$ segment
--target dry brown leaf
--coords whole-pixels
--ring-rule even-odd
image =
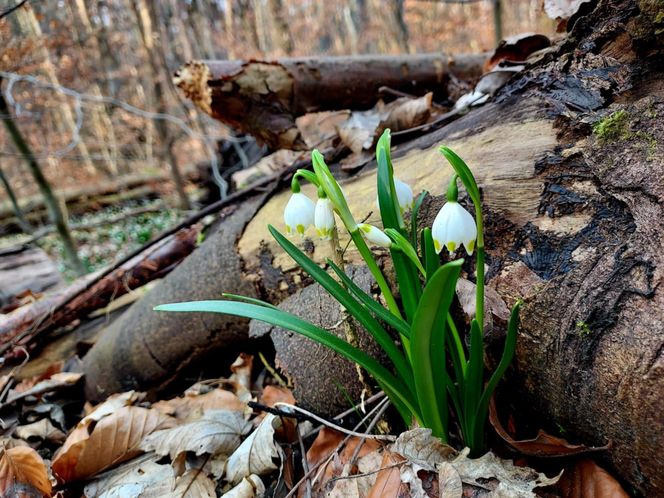
[[[84,493],[85,498],[112,498],[125,496],[135,498],[216,498],[215,485],[204,473],[196,470],[189,470],[176,480],[170,465],[161,465],[155,462],[156,457],[150,454],[146,456],[133,460],[108,473],[85,486]]]
[[[522,33],[504,39],[499,43],[491,57],[486,61],[484,69],[487,72],[498,65],[502,61],[512,61],[521,62],[526,61],[529,55],[535,52],[546,48],[550,46],[551,42],[547,36],[539,34],[529,33]]]
[[[252,426],[245,419],[242,412],[222,410],[212,410],[207,412],[199,419],[186,424],[168,429],[156,431],[144,439],[139,448],[147,451],[154,451],[158,454],[163,456],[168,454],[174,461],[181,453],[192,452],[198,455],[208,454],[213,455],[230,455],[238,448],[242,440],[242,436],[248,433]]]
[[[504,326],[509,319],[510,313],[509,309],[499,294],[493,288],[485,287],[485,327],[489,332],[492,328],[494,323]],[[460,277],[457,282],[456,290],[456,294],[469,323],[475,316],[476,285],[468,280]]]
[[[17,427],[14,434],[19,438],[24,440],[35,439],[44,440],[63,443],[67,436],[59,429],[54,426],[49,419],[45,418],[36,422]]]
[[[616,498],[626,498],[629,496],[615,478],[593,461],[587,458],[576,461],[570,468],[565,470],[562,477],[556,487],[561,490],[563,498],[603,498],[607,497]]]
[[[461,478],[455,468],[449,462],[443,462],[438,465],[438,473],[440,498],[461,498],[463,494],[463,486]]]
[[[77,427],[54,457],[52,465],[53,471],[62,482],[67,482],[87,478],[126,460],[132,458],[141,452],[139,446],[144,437],[157,430],[172,427],[173,419],[164,415],[158,411],[132,406],[126,406],[103,418],[95,425]],[[92,426],[91,433],[86,437],[83,431],[87,431]]]
[[[541,430],[538,433],[536,437],[531,439],[517,440],[513,439],[503,426],[498,415],[496,407],[495,398],[490,400],[489,421],[500,437],[508,444],[523,454],[528,456],[541,457],[564,457],[586,453],[607,450],[609,445],[598,447],[588,447],[584,445],[578,445],[570,443],[564,439],[553,436]]]
[[[400,464],[406,461],[401,455],[389,451],[385,451],[380,466],[382,470],[378,473],[374,484],[368,493],[367,498],[396,498],[400,496],[404,496],[407,491],[407,487],[402,483],[401,478]]]
[[[432,436],[430,429],[418,428],[402,433],[390,448],[390,450],[401,455],[409,461],[429,470],[434,470],[437,464],[444,462],[449,460],[457,454],[456,450],[445,444],[438,438]]]
[[[251,498],[264,496],[265,492],[265,487],[259,476],[252,474],[244,479],[232,489],[223,495],[224,498]]]
[[[270,407],[274,407],[276,403],[287,403],[293,405],[297,403],[290,389],[281,386],[269,385],[264,388],[260,401],[264,405]]]
[[[200,417],[205,412],[212,410],[223,410],[236,411],[245,413],[249,410],[246,404],[239,399],[234,393],[221,389],[215,389],[204,394],[187,394],[183,397],[172,398],[171,400],[155,402],[151,407],[167,415],[171,415],[180,420],[193,420]]]
[[[79,373],[62,372],[54,374],[47,379],[39,382],[33,386],[19,392],[20,383],[15,389],[11,391],[7,399],[4,404],[10,404],[18,400],[23,399],[29,396],[37,396],[60,389],[72,386],[78,382],[82,378],[83,374]]]
[[[111,395],[103,402],[86,410],[87,414],[79,423],[78,425],[85,425],[93,421],[99,421],[104,417],[116,411],[122,407],[133,405],[145,397],[145,393],[136,392],[132,390]]]
[[[278,468],[273,461],[280,456],[280,449],[275,443],[274,439],[275,429],[281,426],[281,419],[269,413],[261,422],[254,432],[252,432],[230,457],[227,462],[226,479],[233,484],[238,483],[244,478],[252,474],[262,475]]]
[[[251,377],[253,362],[253,356],[243,353],[242,352],[230,367],[232,374],[229,380],[232,382],[236,382],[246,390],[251,392]]]
[[[43,496],[50,497],[52,493],[52,488],[44,461],[33,448],[19,446],[8,449],[0,449],[0,496],[6,497],[35,496]]]

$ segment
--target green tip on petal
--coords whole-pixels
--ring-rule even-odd
[[[440,252],[442,249],[442,247],[438,240],[434,240],[434,248],[436,253],[440,253]]]
[[[449,242],[448,242],[446,246],[449,252],[452,253],[455,251],[456,247],[456,246],[455,242],[451,241]]]
[[[467,244],[466,249],[469,255],[472,255],[473,252],[475,247],[476,240],[472,240]]]
[[[296,230],[298,234],[303,235],[304,235],[305,231],[305,226],[301,224],[299,224],[296,226]]]

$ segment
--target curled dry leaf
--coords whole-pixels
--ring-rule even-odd
[[[290,389],[281,386],[268,385],[264,389],[259,401],[264,405],[270,407],[276,406],[276,403],[286,403],[291,405],[295,405],[296,401]],[[298,424],[296,420],[291,418],[284,418],[282,421],[282,426],[277,432],[278,440],[284,442],[295,442],[297,439]],[[264,412],[259,415],[259,419],[265,417],[266,413]]]
[[[51,497],[52,488],[44,461],[33,448],[19,446],[8,449],[0,449],[0,496],[4,497],[33,496],[40,496]]]
[[[517,440],[513,439],[503,426],[498,415],[496,407],[495,397],[491,399],[489,413],[489,421],[500,437],[509,445],[524,455],[542,458],[561,457],[566,457],[586,453],[607,450],[609,445],[598,447],[590,447],[583,445],[572,444],[564,439],[553,436],[541,430],[538,433],[536,437],[531,439]]]
[[[138,407],[126,406],[103,418],[96,425],[90,424],[86,426],[78,427],[72,432],[63,446],[54,457],[52,465],[53,471],[61,482],[67,482],[87,478],[133,457],[141,453],[139,446],[144,437],[157,430],[171,427],[174,423],[172,419],[157,411]]]
[[[82,378],[83,374],[79,373],[61,372],[52,375],[50,378],[41,381],[29,388],[19,391],[20,384],[10,394],[4,404],[9,404],[29,396],[37,396],[72,386],[78,382]]]
[[[95,422],[100,420],[106,416],[111,414],[123,407],[133,405],[145,397],[145,393],[136,392],[132,390],[111,395],[103,402],[91,408],[85,417],[80,421],[78,425],[86,425],[93,421]]]
[[[242,440],[242,436],[248,433],[251,428],[251,424],[247,422],[241,412],[224,410],[212,410],[207,412],[199,419],[183,425],[167,429],[156,431],[145,438],[139,447],[146,451],[153,451],[162,456],[169,454],[173,461],[183,452],[192,452],[198,455],[208,454],[213,455],[230,455],[238,448]]]
[[[429,470],[434,470],[437,464],[447,461],[456,456],[457,452],[451,447],[445,444],[438,438],[432,436],[431,429],[419,428],[404,432],[400,435],[390,448],[391,451],[399,454],[409,461]]]
[[[253,356],[243,353],[241,353],[231,366],[232,375],[229,380],[230,382],[235,383],[239,386],[236,391],[239,397],[245,401],[251,400],[251,377],[253,362]],[[243,396],[243,394],[247,394],[248,396]]]
[[[618,482],[605,470],[591,460],[586,458],[576,461],[570,468],[565,470],[562,477],[556,486],[561,492],[562,498],[601,498],[605,497],[618,498],[626,498],[629,496]]]
[[[51,441],[61,443],[65,441],[66,435],[59,429],[54,426],[49,419],[45,418],[36,422],[17,427],[15,431],[15,436],[26,441],[32,439]]]
[[[510,310],[497,292],[489,287],[485,287],[485,296],[485,328],[490,331],[495,323],[502,326],[506,325],[510,315]],[[460,277],[456,286],[456,293],[457,297],[466,317],[468,324],[475,317],[476,309],[476,285],[468,280]]]
[[[229,491],[222,496],[225,498],[252,498],[265,496],[265,487],[259,476],[253,474],[247,477],[246,477],[239,483]]]
[[[226,474],[226,479],[233,484],[238,483],[244,478],[252,474],[262,475],[278,468],[273,461],[280,455],[280,448],[275,444],[274,437],[275,429],[281,426],[281,419],[269,413],[261,422],[254,432],[250,434],[230,457],[227,463]]]
[[[222,410],[242,412],[248,414],[250,410],[246,404],[242,401],[232,392],[222,389],[214,389],[206,393],[200,394],[186,393],[184,397],[178,397],[170,400],[157,402],[152,405],[152,408],[158,410],[167,415],[171,415],[180,420],[194,420],[202,416],[204,412],[212,410]]]
[[[498,496],[517,496],[521,498],[537,498],[532,489],[538,487],[545,487],[556,483],[561,476],[549,478],[544,474],[527,467],[516,467],[512,461],[500,459],[490,452],[477,459],[468,458],[469,449],[465,449],[453,460],[449,462],[459,474],[462,482],[487,488],[486,480],[492,479],[497,481],[497,485],[493,491]]]
[[[485,64],[485,71],[492,69],[498,65],[501,61],[523,62],[527,60],[530,55],[551,45],[550,39],[545,35],[530,33],[522,33],[505,39],[501,41]]]
[[[460,498],[463,494],[463,486],[461,478],[455,468],[449,462],[443,462],[438,465],[438,476],[439,482],[440,498]]]
[[[146,456],[133,460],[102,476],[98,479],[86,485],[84,489],[84,498],[116,498],[121,497],[144,498],[216,498],[215,483],[203,473],[197,470],[189,470],[176,479],[170,465],[161,465],[156,462],[156,458],[151,454]]]

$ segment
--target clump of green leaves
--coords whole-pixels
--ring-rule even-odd
[[[269,231],[280,246],[353,317],[370,333],[389,359],[387,366],[337,336],[301,318],[260,300],[229,294],[225,295],[226,300],[192,302],[161,305],[154,309],[162,311],[217,312],[259,320],[293,331],[320,343],[362,366],[385,392],[408,426],[414,421],[445,441],[449,439],[451,420],[456,420],[461,437],[474,456],[483,453],[485,445],[485,427],[491,395],[512,360],[515,351],[520,302],[512,310],[502,357],[495,371],[488,376],[484,364],[484,241],[480,193],[472,172],[461,158],[448,148],[442,146],[439,150],[455,171],[448,193],[448,210],[438,214],[448,221],[440,226],[417,228],[417,214],[423,195],[413,202],[412,193],[404,190],[403,182],[395,181],[390,154],[390,135],[387,129],[377,144],[377,196],[384,231],[355,222],[343,192],[318,151],[312,153],[313,172],[299,169],[293,180],[291,200],[286,208],[285,219],[289,232],[302,234],[319,217],[315,225],[329,229],[335,222],[323,210],[331,207],[344,226],[379,286],[387,307],[359,288],[337,263],[328,260],[327,265],[333,275],[319,266],[276,228],[269,224]],[[468,332],[457,326],[450,313],[463,260],[458,258],[442,265],[438,253],[446,246],[452,252],[463,242],[469,255],[474,251],[476,229],[476,314]],[[389,248],[401,300],[397,300],[364,238]],[[321,212],[315,217],[312,202],[300,192],[300,178],[317,186]],[[462,182],[474,205],[476,228],[471,215],[456,203],[458,179]],[[412,207],[411,227],[407,227],[404,217],[404,206]],[[463,221],[451,217],[460,210],[464,212]],[[450,225],[456,225],[457,236],[451,235]],[[468,221],[474,225],[469,231]]]
[[[608,141],[622,139],[628,139],[631,135],[628,113],[623,109],[615,112],[603,118],[593,125],[593,132],[601,141]]]

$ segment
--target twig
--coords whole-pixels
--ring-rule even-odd
[[[382,417],[389,406],[388,399],[382,401],[381,403],[382,407],[380,409],[376,414],[370,423],[365,432],[370,432],[375,426]],[[352,468],[356,461],[359,456],[362,447],[367,438],[366,436],[363,436],[358,444],[355,449],[349,461],[349,468]]]
[[[310,470],[308,465],[306,453],[302,436],[299,425],[296,430],[298,434],[298,439],[302,460],[303,470],[306,476]],[[307,478],[306,482],[306,486],[305,497],[310,498],[312,497],[312,491],[311,480]]]
[[[277,402],[274,406],[283,406],[306,415],[312,419],[326,426],[348,435],[363,438],[388,441],[395,441],[397,437],[390,435],[370,435],[346,429],[338,425],[332,423],[306,410],[291,404],[283,402]]]
[[[350,475],[344,476],[339,476],[331,478],[327,483],[330,484],[340,480],[355,479],[370,476],[378,473],[384,470],[388,470],[394,468],[399,467],[405,464],[410,463],[406,460],[399,462],[385,466],[369,472]]]
[[[21,0],[15,5],[9,8],[2,12],[0,12],[0,19],[6,17],[12,13],[17,10],[25,4],[26,4],[28,0]]]

